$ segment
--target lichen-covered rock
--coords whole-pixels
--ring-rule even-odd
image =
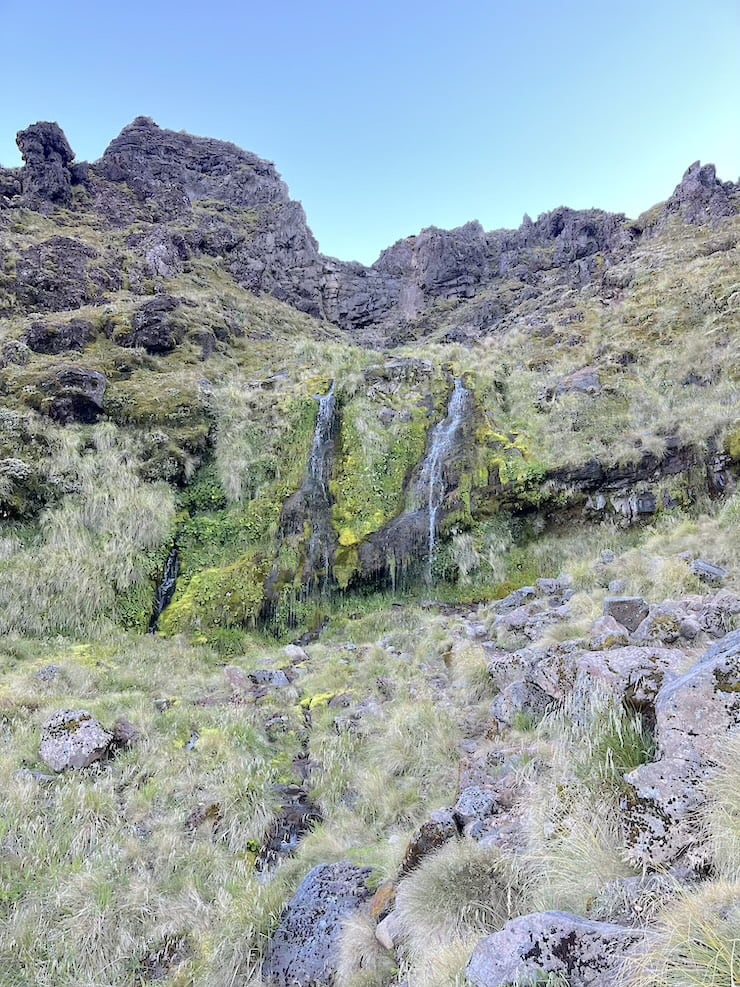
[[[681,622],[684,615],[680,607],[674,604],[666,603],[655,607],[651,607],[649,614],[641,621],[634,633],[634,641],[642,643],[674,643],[681,635]]]
[[[113,740],[113,735],[108,731],[86,710],[60,710],[51,716],[43,725],[39,756],[53,770],[59,772],[69,769],[82,769],[103,758],[106,754]]]
[[[262,970],[262,978],[268,987],[326,987],[333,984],[339,958],[339,948],[343,919],[354,912],[373,895],[366,883],[372,872],[345,861],[340,863],[319,865],[308,874],[286,907],[277,929],[267,945]]]
[[[641,932],[618,925],[591,921],[578,916],[560,912],[545,912],[522,916],[507,923],[502,930],[484,939],[475,949],[467,968],[467,976],[473,987],[516,987],[528,978],[533,982],[539,977],[544,980],[549,973],[564,975],[571,987],[606,987],[619,984],[620,969],[626,952],[643,938]]]
[[[691,572],[704,582],[712,586],[720,586],[728,575],[728,571],[722,567],[701,559],[696,559],[691,563],[690,568]]]
[[[626,628],[610,615],[606,614],[594,622],[591,629],[589,643],[591,650],[596,651],[608,650],[612,648],[626,646],[629,642],[629,634]]]
[[[657,758],[655,762],[641,766],[624,777],[630,789],[623,803],[623,825],[630,857],[637,866],[658,867],[670,865],[685,851],[699,852],[693,848],[697,838],[696,811],[704,800],[707,781],[712,777],[714,756],[729,732],[740,729],[740,630],[713,645],[690,671],[662,687],[655,702]]]
[[[632,632],[636,631],[639,624],[649,615],[649,607],[641,597],[611,597],[604,600],[604,613],[612,617],[619,623]]]
[[[525,717],[534,722],[540,721],[552,699],[538,684],[520,679],[506,686],[491,704],[491,717],[499,727],[513,726],[519,717]]]
[[[453,816],[458,825],[462,827],[487,818],[494,812],[496,804],[495,796],[488,792],[476,786],[471,786],[462,791],[452,811]]]
[[[52,325],[42,322],[36,322],[31,325],[25,336],[25,343],[33,352],[47,354],[57,354],[70,350],[82,351],[94,336],[94,328],[89,321],[82,319],[74,319],[60,325]]]
[[[163,294],[143,304],[133,315],[131,333],[121,333],[116,340],[120,345],[141,347],[151,354],[162,355],[172,352],[184,337],[185,326],[175,313],[180,305],[180,301],[171,295]]]

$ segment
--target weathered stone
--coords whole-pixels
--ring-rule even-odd
[[[293,644],[289,644],[283,648],[283,654],[290,660],[292,664],[297,664],[306,662],[310,660],[307,652],[300,646]]]
[[[104,374],[81,367],[63,367],[42,385],[49,396],[48,412],[51,418],[61,424],[66,424],[70,422],[93,423],[99,418],[103,410],[103,399],[108,384]]]
[[[591,921],[578,916],[560,912],[546,912],[526,915],[508,922],[501,931],[486,938],[475,949],[467,968],[467,976],[473,987],[515,987],[527,978],[535,978],[552,973],[567,976],[570,987],[609,987],[620,983],[620,968],[626,951],[642,940],[642,933],[619,925]]]
[[[94,336],[94,330],[91,323],[83,319],[74,319],[60,325],[51,325],[41,322],[33,323],[25,336],[26,344],[33,352],[47,354],[58,354],[62,352],[71,350],[82,351]]]
[[[293,784],[275,786],[274,791],[279,803],[273,821],[264,837],[255,862],[257,871],[270,871],[283,859],[293,854],[297,849],[303,836],[317,823],[323,819],[320,807],[312,801],[303,787]]]
[[[686,223],[697,225],[717,222],[721,218],[735,214],[732,198],[733,187],[731,183],[723,183],[717,179],[714,164],[702,165],[697,161],[690,165],[672,195],[666,202],[656,226],[657,231],[663,229],[672,217],[676,216]]]
[[[39,756],[53,770],[59,772],[69,769],[83,769],[102,759],[109,750],[113,737],[90,713],[84,710],[60,710],[51,716],[43,725]]]
[[[141,738],[141,732],[137,727],[124,717],[119,717],[114,723],[112,731],[112,745],[116,747],[125,749],[134,746]]]
[[[629,641],[629,634],[626,628],[607,613],[593,623],[590,634],[589,643],[591,651],[599,651],[626,646]]]
[[[290,685],[289,679],[283,670],[263,669],[258,669],[248,674],[249,681],[256,685],[267,686],[271,688],[280,688]]]
[[[680,607],[668,603],[650,608],[650,613],[640,623],[634,633],[635,642],[656,643],[675,643],[681,634],[681,624],[683,613]]]
[[[489,674],[496,689],[501,692],[510,684],[527,678],[536,665],[547,656],[547,652],[536,648],[525,648],[512,652],[501,650],[491,645],[484,645]]]
[[[28,207],[37,209],[46,206],[68,206],[72,199],[72,185],[70,167],[74,154],[61,128],[54,122],[39,122],[18,133],[16,142],[23,158],[25,167],[22,172],[23,197]]]
[[[464,827],[473,822],[487,818],[493,813],[496,805],[495,797],[490,793],[478,787],[474,786],[465,789],[461,792],[455,805],[452,810],[453,818],[459,827]]]
[[[598,372],[594,367],[585,367],[562,379],[557,385],[554,392],[556,397],[567,394],[576,393],[581,393],[591,395],[598,395],[602,389]]]
[[[612,617],[631,632],[635,631],[641,622],[649,613],[649,607],[641,597],[611,597],[604,600],[604,614]]]
[[[518,718],[523,717],[534,723],[541,719],[551,702],[551,697],[538,685],[532,682],[519,680],[507,685],[491,704],[491,717],[499,727],[511,726],[515,724]]]
[[[395,912],[391,911],[387,916],[378,923],[375,930],[375,934],[376,938],[381,945],[388,950],[393,950],[400,944],[402,937],[402,929]]]
[[[370,868],[359,868],[345,861],[335,864],[324,864],[316,867],[308,874],[285,909],[277,929],[267,944],[262,969],[262,977],[268,987],[322,987],[333,983],[339,957],[339,948],[343,919],[354,912],[373,895],[366,885],[371,873]]]
[[[727,576],[728,571],[717,565],[701,559],[696,559],[690,565],[691,572],[704,582],[713,586],[720,586]]]
[[[170,295],[160,295],[140,307],[133,315],[131,332],[118,335],[117,342],[122,346],[141,347],[151,354],[160,355],[172,352],[184,337],[185,327],[181,320],[174,314],[180,305],[180,301]]]
[[[655,732],[657,760],[640,767],[625,776],[630,790],[623,804],[623,821],[630,857],[638,866],[659,867],[671,864],[684,852],[701,853],[694,846],[698,836],[695,814],[705,797],[706,783],[712,775],[714,755],[729,733],[740,728],[740,630],[711,646],[701,660],[686,674],[663,686],[655,704],[656,727]]]

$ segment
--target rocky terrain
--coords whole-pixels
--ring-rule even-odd
[[[140,116],[93,163],[79,162],[57,123],[35,123],[17,136],[24,167],[0,170],[0,768],[5,796],[0,816],[0,985],[247,985],[267,987],[558,987],[727,987],[740,979],[740,804],[738,800],[740,653],[738,341],[740,185],[718,180],[712,165],[691,164],[669,199],[637,218],[560,207],[510,231],[427,229],[386,249],[371,267],[325,257],[273,164],[227,143],[164,130]]]

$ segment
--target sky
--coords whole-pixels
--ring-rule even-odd
[[[437,0],[260,0],[200,0],[130,0],[119,4],[42,0],[29,3],[0,0],[4,97],[0,104],[0,164],[20,165],[14,134],[35,120],[56,120],[81,160],[96,160],[121,129],[137,115],[152,116],[160,126],[231,141],[276,163],[294,198],[301,201],[324,254],[371,263],[384,247],[429,225],[450,228],[477,218],[486,229],[518,226],[525,212],[533,217],[560,205],[603,208],[633,216],[668,196],[691,162],[715,162],[720,178],[737,181],[740,167],[740,0],[459,0],[450,3]]]

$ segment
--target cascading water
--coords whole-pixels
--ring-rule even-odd
[[[153,634],[157,630],[160,616],[171,601],[174,595],[179,569],[179,558],[177,548],[173,547],[167,559],[164,569],[162,578],[155,595],[153,609],[148,631]]]
[[[448,403],[447,416],[432,429],[428,450],[415,489],[416,509],[426,510],[428,521],[427,581],[431,584],[437,529],[437,517],[445,497],[444,467],[454,451],[467,415],[471,391],[464,387],[460,379],[456,377],[453,392]]]
[[[333,537],[333,530],[331,520],[331,504],[329,492],[334,450],[333,440],[336,406],[335,387],[333,381],[330,390],[324,396],[316,396],[319,406],[311,451],[307,467],[307,473],[304,489],[310,511],[312,528],[308,548],[308,556],[315,571],[321,564],[324,573],[324,583],[328,579],[330,572]]]

